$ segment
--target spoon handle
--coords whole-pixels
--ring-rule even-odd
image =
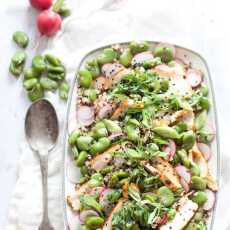
[[[48,152],[43,151],[39,153],[40,157],[40,163],[42,179],[42,190],[43,208],[43,218],[42,222],[49,222],[48,215],[48,186],[47,182],[48,174]]]

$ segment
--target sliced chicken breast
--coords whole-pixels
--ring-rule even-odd
[[[180,201],[180,205],[175,217],[174,218],[174,219],[168,222],[160,227],[160,230],[180,230],[184,229],[190,221],[196,212],[198,208],[198,205],[186,197],[187,198],[182,198]]]

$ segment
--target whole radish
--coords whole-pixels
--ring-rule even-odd
[[[50,8],[52,4],[52,1],[54,0],[30,0],[30,4],[35,8],[39,10],[45,10]]]
[[[49,10],[45,10],[38,15],[37,20],[37,25],[39,30],[42,35],[45,35],[49,37],[55,35],[61,28],[62,19],[61,18],[58,14],[54,12]]]

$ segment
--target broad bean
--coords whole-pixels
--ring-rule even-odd
[[[92,80],[92,76],[91,72],[90,72],[87,70],[80,70],[79,73],[79,82],[80,86],[82,86],[84,88],[89,88],[91,86]]]
[[[86,160],[87,160],[88,154],[86,151],[81,151],[79,154],[79,155],[76,161],[76,165],[79,167],[83,166]]]
[[[121,64],[126,67],[128,67],[131,63],[131,61],[133,57],[131,50],[128,48],[124,50],[120,56],[119,60],[120,64]]]
[[[26,48],[28,46],[29,40],[28,36],[23,32],[21,31],[17,31],[13,33],[13,39],[16,44],[20,47],[22,48]]]
[[[81,136],[77,138],[77,146],[80,150],[84,150],[86,151],[90,149],[91,144],[93,140],[94,139],[90,136]]]
[[[57,82],[46,77],[42,77],[40,80],[40,83],[43,89],[48,90],[56,90],[58,88],[58,84]]]

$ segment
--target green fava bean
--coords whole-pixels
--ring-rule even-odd
[[[50,79],[46,77],[42,77],[40,81],[40,83],[43,89],[48,90],[56,90],[58,88],[58,84],[57,82]]]
[[[106,128],[101,128],[99,129],[94,129],[93,134],[93,135],[95,138],[99,138],[108,136],[108,132]]]
[[[119,60],[120,64],[121,64],[126,67],[128,67],[131,63],[131,61],[133,57],[131,50],[128,48],[124,50],[120,56]]]
[[[78,137],[80,136],[80,132],[78,131],[73,131],[70,135],[68,141],[70,145],[75,145],[77,142]]]
[[[92,175],[89,181],[89,184],[91,188],[96,187],[97,187],[101,186],[103,182],[103,178],[101,174],[100,173],[96,173]]]
[[[84,150],[86,151],[90,149],[90,146],[93,140],[93,138],[89,136],[80,136],[79,138],[78,136],[77,142],[77,146],[80,150]]]
[[[160,127],[155,127],[153,130],[154,132],[163,137],[167,138],[178,139],[180,136],[177,131],[173,128],[166,126],[162,126]]]
[[[192,175],[195,176],[200,176],[200,169],[198,165],[196,163],[192,162],[191,163],[190,170]]]
[[[81,173],[83,176],[87,176],[88,174],[88,169],[85,165],[80,168]]]
[[[143,61],[143,67],[146,69],[153,68],[158,65],[162,64],[161,59],[158,57],[153,58],[155,59],[147,60]]]
[[[68,95],[70,87],[67,81],[63,81],[59,86],[59,96],[62,100],[66,100],[68,99]]]
[[[108,120],[109,119],[104,119],[103,121],[108,131],[112,133],[118,132],[122,132],[122,129],[121,128],[116,121]]]
[[[32,69],[27,69],[26,71],[25,69],[24,76],[24,80],[32,79],[40,77],[39,76],[39,74]]]
[[[65,79],[65,73],[48,73],[47,76],[49,79],[57,81],[61,81]]]
[[[97,60],[99,64],[103,65],[104,64],[109,63],[113,61],[117,58],[117,53],[114,49],[110,48],[105,48],[107,49],[104,49],[102,54],[100,55],[99,56]]]
[[[182,143],[183,143],[182,146],[184,148],[187,150],[191,149],[194,146],[196,139],[195,133],[192,131],[188,131],[184,133],[183,132]]]
[[[128,139],[132,141],[136,141],[140,140],[140,133],[139,129],[131,125],[127,125],[125,129],[127,134]]]
[[[208,96],[209,90],[207,86],[206,85],[202,85],[200,89],[200,93],[205,97],[206,96]]]
[[[168,90],[169,86],[169,81],[167,80],[162,80],[160,83],[160,88],[162,92],[166,92]]]
[[[91,86],[92,80],[92,74],[87,70],[80,70],[79,73],[79,82],[80,86],[84,87],[85,88],[89,88]]]
[[[11,60],[12,63],[16,66],[24,65],[27,55],[26,54],[24,51],[17,51],[14,55]]]
[[[189,225],[184,229],[187,230],[200,230],[200,229],[199,225],[193,222],[189,223]]]
[[[103,137],[99,139],[98,142],[95,143],[91,146],[90,151],[93,154],[100,153],[106,150],[110,145],[110,140],[108,138],[104,137]]]
[[[199,130],[203,128],[206,122],[207,118],[207,111],[205,110],[200,113],[198,115],[195,119],[195,124],[196,130]]]
[[[10,64],[9,70],[11,74],[17,77],[18,76],[23,72],[24,65],[16,66],[15,65],[12,61]]]
[[[199,191],[197,192],[193,195],[191,199],[200,206],[204,205],[204,204],[207,200],[207,196],[205,192]]]
[[[23,32],[21,31],[17,31],[13,33],[13,39],[16,44],[20,47],[22,48],[26,48],[28,46],[29,40],[28,36]]]
[[[26,80],[23,82],[23,86],[26,90],[30,90],[35,87],[35,86],[38,82],[39,81],[35,78],[33,78],[31,79]]]
[[[86,68],[91,74],[93,78],[94,78],[100,75],[100,70],[99,65],[97,61],[98,60],[93,59],[93,60],[87,62]]]
[[[99,122],[97,122],[94,127],[94,128],[98,129],[102,128],[106,128],[105,124],[101,121]]]
[[[184,166],[188,168],[190,165],[190,160],[188,158],[187,153],[183,148],[181,151],[180,149],[177,153],[177,154],[181,160]]]
[[[73,146],[71,149],[71,151],[75,160],[76,160],[79,154],[79,152],[77,148],[77,146]]]
[[[76,161],[77,166],[79,167],[83,166],[88,156],[88,153],[85,151],[81,151]]]
[[[91,229],[96,229],[100,228],[103,224],[104,223],[104,219],[100,217],[96,216],[91,216],[87,218],[86,221],[86,226],[90,228]]]
[[[33,68],[35,72],[39,73],[43,73],[46,69],[46,64],[44,59],[43,56],[39,55],[37,55],[33,57],[32,62],[32,68]]]
[[[210,102],[208,98],[206,97],[201,97],[199,101],[199,105],[200,105],[202,109],[209,110],[210,106]]]
[[[85,91],[86,96],[88,97],[91,102],[94,102],[97,98],[97,90],[95,89],[89,89]]]
[[[168,211],[167,215],[169,219],[170,220],[174,219],[174,218],[176,215],[176,210],[172,208],[171,207]]]
[[[64,66],[56,66],[48,65],[47,68],[48,73],[53,73],[60,74],[65,73],[65,69]]]
[[[165,207],[167,207],[171,206],[174,202],[175,200],[173,192],[167,187],[165,186],[163,186],[159,188],[157,193],[158,193],[160,201]]]
[[[40,84],[41,83],[37,83],[35,87],[32,89],[28,91],[28,97],[32,102],[37,100],[38,99],[39,99],[43,97],[44,97],[44,93],[43,89]]]
[[[145,41],[139,42],[132,41],[129,45],[129,47],[132,53],[134,54],[146,51],[150,48],[148,47],[150,47],[148,42]]]
[[[207,181],[206,183],[205,179],[202,178],[197,176],[193,176],[192,179],[192,183],[191,187],[196,190],[204,190],[206,189]]]
[[[173,60],[174,56],[174,51],[172,47],[168,47],[164,45],[160,46],[157,46],[154,51],[154,55],[157,57],[160,57],[162,61],[167,63]]]
[[[80,228],[80,230],[91,230],[85,225],[81,225]]]
[[[61,63],[60,59],[51,54],[46,54],[45,56],[45,60],[50,64],[54,66],[60,66],[61,64]]]

